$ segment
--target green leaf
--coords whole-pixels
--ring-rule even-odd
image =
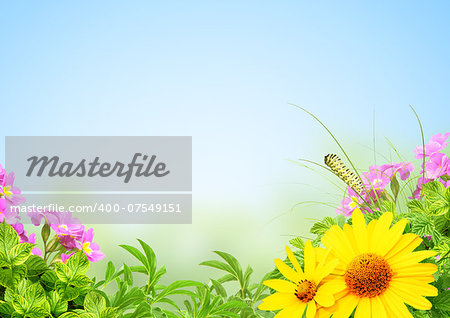
[[[29,304],[25,297],[24,296],[15,294],[13,297],[12,301],[12,305],[17,313],[24,315],[27,311],[29,306]]]
[[[19,283],[26,275],[27,274],[27,270],[25,265],[20,265],[16,266],[11,267],[13,268],[1,269],[0,272],[0,285],[14,289]]]
[[[49,313],[45,309],[45,308],[37,306],[38,307],[33,307],[29,309],[26,313],[25,317],[32,318],[37,318],[48,317]]]
[[[9,267],[10,265],[10,261],[8,257],[5,253],[1,252],[0,253],[0,267]]]
[[[59,318],[80,318],[80,315],[77,314],[73,312],[67,312],[59,316],[57,317]]]
[[[146,244],[146,243],[139,239],[138,240],[141,246],[144,251],[146,258],[147,262],[146,262],[148,270],[151,276],[155,273],[156,269],[156,256],[154,252],[150,247],[150,246]]]
[[[331,217],[326,216],[322,221],[320,221],[315,223],[310,230],[311,233],[314,234],[321,236],[325,234],[325,232],[329,230],[333,225],[336,225],[336,221]]]
[[[68,284],[61,281],[57,281],[55,284],[55,289],[58,294],[62,300],[66,301],[70,301],[76,299],[79,295],[79,293],[78,289],[70,286]]]
[[[142,252],[141,252],[136,248],[132,246],[126,245],[118,245],[123,248],[131,254],[142,263],[147,270],[147,273],[150,274],[148,261]]]
[[[346,219],[344,215],[343,214],[339,214],[335,217],[336,223],[339,227],[343,228],[344,224],[346,223]]]
[[[412,213],[407,216],[410,220],[412,225],[411,229],[412,233],[414,233],[422,237],[426,236],[430,236],[434,244],[438,244],[441,239],[441,235],[436,229],[432,219],[432,216],[430,215],[419,213]]]
[[[0,225],[0,252],[5,253],[3,254],[8,255],[10,250],[16,245],[19,244],[20,240],[18,235],[17,233],[12,226],[3,221]]]
[[[129,267],[124,263],[123,265],[123,269],[124,281],[129,285],[127,286],[132,286],[133,284],[133,278],[132,273]]]
[[[27,288],[25,292],[24,296],[27,301],[29,304],[29,308],[37,306],[40,306],[45,302],[46,298],[44,290],[40,284],[36,283]]]
[[[55,270],[55,272],[59,280],[63,282],[68,283],[71,279],[73,275],[73,274],[70,268],[65,264],[61,262],[58,262],[54,264]]]
[[[48,268],[47,264],[42,257],[35,255],[30,255],[30,256],[25,262],[25,264],[27,268],[28,273],[28,277],[41,275],[43,273],[48,270]]]
[[[58,316],[67,311],[68,307],[68,302],[61,299],[59,295],[56,291],[50,291],[48,299],[51,313],[55,316]]]
[[[444,290],[446,291],[441,291],[438,296],[436,296],[433,300],[433,306],[436,310],[437,309],[445,311],[450,311],[450,291],[448,290]]]
[[[58,278],[55,272],[56,271],[47,271],[41,276],[40,280],[42,283],[44,285],[50,288],[50,289],[54,289],[55,288],[55,284],[58,280]]]
[[[422,202],[416,199],[413,199],[407,203],[407,207],[409,208],[412,213],[421,213],[428,214],[429,212],[429,211]]]
[[[81,275],[77,275],[70,280],[70,285],[72,285],[79,288],[85,287],[91,284],[92,282],[86,275],[80,274]]]
[[[394,214],[395,216],[396,212],[396,206],[395,202],[390,201],[386,200],[384,200],[382,204],[383,204],[383,207],[384,211],[389,212],[395,213]]]
[[[113,302],[112,305],[114,307],[118,307],[119,309],[123,309],[130,305],[134,303],[145,301],[145,297],[144,292],[140,289],[136,287],[134,287],[119,297],[115,297]]]
[[[433,181],[427,183],[423,185],[423,192],[426,200],[429,205],[430,210],[433,214],[438,215],[443,215],[450,211],[450,190],[445,188],[445,187],[441,182],[437,181]]]
[[[400,188],[400,187],[399,183],[395,174],[394,174],[391,179],[390,186],[392,192],[394,196],[394,199],[396,199],[398,195]]]
[[[181,290],[181,288],[189,287],[202,286],[204,285],[200,282],[188,280],[180,280],[172,283],[164,289],[157,295],[153,301],[153,303],[157,303],[158,302],[162,299],[170,295],[179,294],[183,294],[193,296],[197,296],[193,293],[185,290]]]
[[[111,281],[112,280],[115,273],[115,267],[114,265],[110,260],[107,265],[106,271],[105,274],[105,282],[107,283]]]
[[[100,294],[94,291],[90,291],[86,296],[84,302],[84,307],[87,312],[93,313],[99,316],[100,316],[102,311],[106,308],[106,301],[104,297]]]
[[[117,308],[107,307],[101,312],[100,317],[101,318],[115,318],[117,316],[117,312],[118,312]]]
[[[225,288],[217,281],[213,279],[210,279],[212,284],[212,288],[214,288],[217,294],[222,297],[225,298],[227,297],[227,293]]]
[[[72,272],[73,276],[77,275],[78,274],[84,274],[88,271],[90,264],[88,259],[84,252],[80,251],[74,254],[67,260],[66,264],[70,269]]]
[[[31,254],[34,244],[26,243],[21,243],[16,245],[10,250],[9,254],[10,260],[12,265],[20,265],[24,263],[28,258]]]
[[[2,317],[6,316],[7,317],[11,316],[15,310],[14,309],[11,303],[12,302],[4,302],[0,301],[0,316]]]
[[[45,223],[42,228],[41,232],[41,236],[43,240],[44,243],[47,243],[49,237],[51,232],[51,230],[50,226],[46,223]]]
[[[293,246],[299,249],[303,250],[305,245],[305,243],[302,238],[298,237],[295,238],[290,240],[289,243]]]

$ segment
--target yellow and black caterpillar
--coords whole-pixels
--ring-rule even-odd
[[[346,166],[339,157],[335,154],[329,154],[325,156],[324,161],[327,166],[342,180],[351,188],[360,194],[364,191],[364,186],[361,181],[359,177],[352,171],[348,168]]]

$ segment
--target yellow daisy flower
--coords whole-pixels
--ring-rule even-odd
[[[287,265],[280,259],[275,259],[275,264],[282,275],[289,280],[274,279],[265,281],[264,284],[277,292],[265,298],[262,303],[258,308],[262,310],[274,311],[282,309],[275,317],[280,318],[302,317],[306,308],[306,317],[311,318],[316,317],[317,309],[317,305],[325,307],[331,306],[335,303],[334,295],[336,291],[330,283],[322,283],[323,279],[331,273],[335,268],[339,261],[335,258],[330,261],[325,263],[325,256],[322,261],[317,264],[317,259],[316,250],[308,239],[305,244],[304,253],[304,271],[303,271],[293,253],[287,245],[286,248],[287,255],[294,268],[293,269]]]
[[[404,218],[391,227],[393,216],[390,212],[384,213],[379,220],[372,220],[367,226],[361,211],[357,208],[352,215],[352,226],[346,224],[342,230],[339,226],[334,226],[322,237],[322,243],[327,249],[331,249],[331,253],[340,260],[340,264],[336,267],[335,272],[337,279],[332,281],[336,284],[340,284],[340,291],[336,296],[336,304],[329,308],[319,308],[320,317],[348,318],[356,307],[355,318],[368,318],[413,317],[405,305],[405,303],[417,309],[424,310],[431,310],[432,304],[423,296],[437,296],[437,289],[429,284],[434,281],[433,273],[437,271],[437,265],[419,262],[436,254],[434,251],[425,250],[413,252],[415,248],[419,246],[422,240],[419,236],[411,233],[403,234],[404,229],[408,221]]]

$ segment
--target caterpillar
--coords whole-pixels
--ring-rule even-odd
[[[352,189],[360,194],[364,191],[364,186],[359,177],[345,165],[339,157],[335,154],[329,154],[324,157],[324,161],[327,166],[342,180]]]

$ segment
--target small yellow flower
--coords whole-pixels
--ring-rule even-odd
[[[275,264],[282,275],[289,280],[274,279],[265,281],[264,284],[277,292],[265,298],[262,303],[258,308],[262,310],[282,310],[274,317],[281,318],[302,317],[306,308],[306,317],[311,318],[316,317],[317,307],[327,307],[332,306],[335,302],[334,294],[339,291],[333,281],[324,283],[323,280],[334,270],[339,261],[335,258],[330,261],[327,257],[321,257],[322,261],[318,261],[318,253],[309,240],[305,242],[304,257],[304,272],[300,266],[292,251],[286,246],[287,255],[294,268],[293,269],[287,265],[280,259],[275,259]]]
[[[332,226],[322,239],[323,244],[340,262],[333,273],[336,278],[334,282],[341,285],[341,291],[336,296],[336,304],[328,308],[319,308],[319,317],[348,318],[355,309],[355,318],[368,318],[413,317],[404,303],[421,310],[431,310],[432,304],[423,296],[437,296],[437,289],[429,284],[434,281],[433,274],[437,269],[437,265],[419,262],[436,254],[434,251],[425,250],[413,252],[422,241],[419,236],[411,233],[403,234],[404,228],[408,222],[405,218],[399,221],[391,227],[393,216],[391,212],[386,212],[377,220],[372,220],[367,226],[361,210],[357,209],[352,214],[352,226],[346,224],[342,230],[339,226]]]

